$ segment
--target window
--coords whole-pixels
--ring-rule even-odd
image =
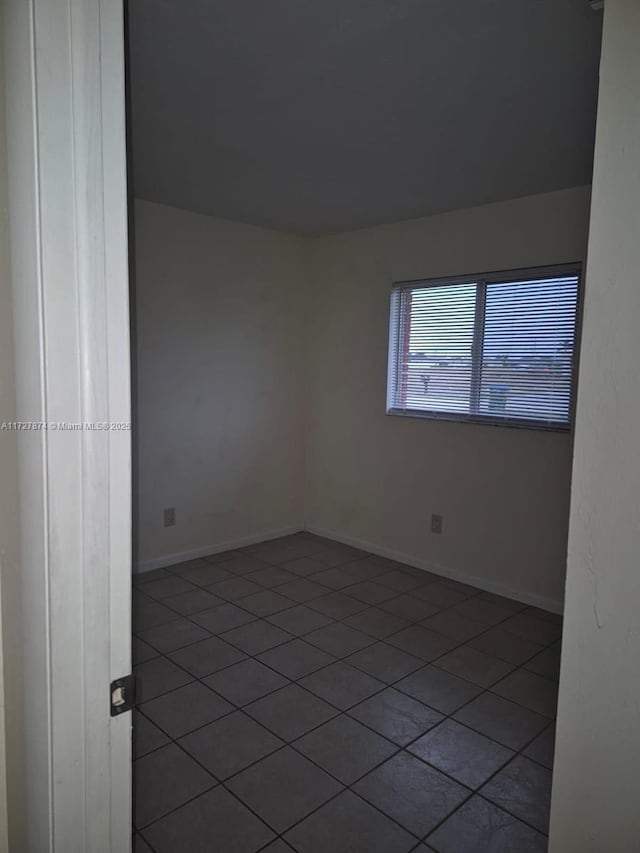
[[[396,284],[392,290],[387,403],[388,413],[569,430],[572,420],[574,388],[574,361],[581,267],[575,265],[429,281]]]

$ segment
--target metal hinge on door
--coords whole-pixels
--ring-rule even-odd
[[[133,675],[129,674],[112,682],[110,688],[110,700],[111,716],[116,716],[126,712],[132,710],[134,702],[135,680]]]

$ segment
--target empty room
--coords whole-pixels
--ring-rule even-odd
[[[0,853],[638,853],[640,812],[637,808],[640,490],[638,345],[640,6],[633,0],[55,0],[0,0],[0,96]]]
[[[162,3],[136,0],[128,5],[133,258],[135,485],[134,631],[138,706],[134,722],[136,850],[341,851],[543,851],[547,845],[568,525],[573,419],[583,268],[586,252],[602,17],[584,0],[535,3],[353,3]]]

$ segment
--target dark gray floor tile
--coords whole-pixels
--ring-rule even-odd
[[[434,660],[452,649],[457,645],[457,641],[453,640],[420,625],[414,625],[386,638],[386,642],[426,661]]]
[[[277,613],[267,618],[267,621],[287,631],[293,635],[300,636],[305,635],[313,631],[332,623],[332,619],[304,605],[299,606]]]
[[[336,622],[312,632],[306,636],[305,640],[337,657],[343,657],[372,644],[371,637],[349,626]]]
[[[141,703],[179,687],[192,681],[193,677],[170,661],[163,657],[158,657],[135,667],[136,689],[136,702]]]
[[[199,682],[194,682],[143,704],[140,708],[148,718],[174,739],[215,720],[233,710],[233,706],[222,698]]]
[[[181,614],[187,616],[210,609],[222,603],[221,599],[213,595],[202,589],[192,587],[191,591],[187,591],[164,599],[164,604]]]
[[[525,824],[544,812],[545,787],[553,757],[553,728],[545,716],[555,704],[561,622],[558,617],[420,570],[307,534],[299,534],[153,572],[133,583],[140,701],[161,725],[198,759],[175,774],[166,734],[141,712],[136,712],[135,746],[139,764],[160,792],[158,807],[164,816],[141,831],[156,853],[172,853],[184,849],[207,853],[213,848],[238,853],[411,853],[436,850],[440,853],[542,853],[546,839]],[[246,793],[288,833],[280,839],[222,787],[166,805],[167,798],[183,795],[181,777],[191,765],[215,786],[214,775],[231,785],[242,779]],[[367,796],[377,809],[340,785],[367,786]],[[482,784],[481,795],[455,810],[470,792],[453,778],[474,789]],[[311,776],[332,788],[318,796]],[[523,748],[531,739],[524,756],[510,761],[511,749]],[[511,795],[514,805],[488,803],[486,791],[495,802]],[[433,705],[448,713],[466,701],[449,721]],[[206,681],[195,684],[182,666]],[[439,823],[438,829],[421,844],[417,841]],[[246,659],[243,654],[260,655],[263,662]],[[204,632],[194,640],[189,625]],[[147,630],[161,647],[145,641]],[[293,752],[281,744],[297,740]],[[506,813],[520,809],[522,821]],[[413,754],[392,752],[403,745]],[[300,686],[289,683],[287,677],[300,678]],[[146,769],[154,757],[157,773]],[[172,660],[157,655],[166,648]],[[334,655],[348,659],[331,663]]]
[[[252,659],[247,659],[213,674],[205,679],[205,683],[218,693],[231,702],[238,706],[243,706],[287,685],[288,680],[271,669]]]
[[[524,610],[527,606],[520,602],[495,594],[487,592],[482,592],[478,597],[479,600],[487,601],[511,612],[514,613]]]
[[[348,567],[349,571],[362,562],[362,559],[366,554],[348,546],[338,545],[334,542],[329,545],[315,550],[313,556],[327,568],[341,566]]]
[[[549,769],[553,768],[554,761],[555,741],[555,725],[552,725],[544,731],[525,749],[523,754],[529,758],[543,765]]]
[[[132,620],[134,633],[139,634],[141,632],[174,620],[178,618],[175,611],[167,607],[161,602],[150,599],[148,603],[144,603],[134,607]]]
[[[471,640],[468,645],[483,652],[516,665],[522,664],[542,650],[542,646],[508,632],[501,625],[490,630]]]
[[[342,714],[302,737],[294,743],[295,748],[344,784],[348,786],[399,750],[396,746],[346,715]]]
[[[224,780],[237,773],[280,748],[284,744],[281,740],[255,721],[239,710],[193,732],[180,740],[181,746],[219,780]]]
[[[563,614],[553,612],[533,606],[529,606],[524,609],[524,614],[531,616],[562,626],[563,622]]]
[[[233,629],[223,634],[221,638],[232,644],[248,654],[255,655],[281,644],[290,640],[291,636],[281,629],[263,620],[259,620]]]
[[[502,624],[506,631],[520,637],[545,646],[550,644],[559,639],[562,633],[562,625],[542,619],[523,613],[518,613]]]
[[[428,628],[444,635],[459,642],[466,642],[485,631],[490,626],[455,613],[449,608],[438,613],[424,620],[421,624]]]
[[[142,837],[142,836],[136,834],[133,838],[133,853],[154,853],[151,849]]]
[[[171,621],[137,633],[146,642],[161,652],[166,653],[204,639],[210,636],[208,632],[188,619],[179,617]]]
[[[133,664],[140,664],[157,657],[161,654],[158,651],[143,641],[136,637],[133,637],[132,650]]]
[[[439,853],[547,853],[547,838],[524,824],[506,812],[478,796],[474,796],[429,836],[428,843]]]
[[[504,608],[478,597],[473,597],[453,606],[449,612],[454,613],[470,620],[481,624],[487,628],[492,627],[508,618],[511,612],[505,612]]]
[[[522,669],[518,669],[492,687],[492,692],[526,707],[542,715],[552,718],[556,715],[558,696],[558,687],[557,683]]]
[[[214,634],[221,634],[234,628],[256,621],[256,617],[241,608],[229,603],[226,603],[201,613],[196,614],[192,617],[192,621],[196,622],[207,630]]]
[[[261,591],[262,587],[243,576],[233,576],[227,579],[211,585],[207,587],[207,590],[216,596],[227,601],[235,601]]]
[[[412,576],[419,580],[423,585],[432,582],[439,577],[439,576],[421,567],[402,562],[397,562],[395,569],[391,569],[389,571],[396,570]]]
[[[268,568],[268,564],[249,553],[237,553],[218,563],[222,568],[236,576],[244,576],[253,573],[262,569]]]
[[[398,571],[410,576],[420,581],[420,585],[424,585],[433,582],[439,577],[423,568],[407,564],[407,563],[400,562],[396,564],[395,569],[390,569],[390,571]]]
[[[258,656],[259,660],[288,678],[296,680],[317,670],[329,664],[334,660],[333,656],[300,639],[296,638],[289,642],[267,651]]]
[[[360,581],[360,582],[348,587],[344,589],[345,594],[349,595],[371,606],[376,605],[389,600],[397,595],[397,591],[388,588],[373,581]]]
[[[377,605],[382,609],[411,622],[417,622],[431,616],[439,611],[441,608],[407,593]]]
[[[440,610],[450,607],[466,599],[466,595],[442,584],[438,582],[434,582],[420,587],[413,592],[414,595],[438,608]]]
[[[366,608],[365,604],[340,592],[334,592],[307,602],[310,607],[334,619],[344,619]]]
[[[248,556],[251,556],[245,548],[240,547],[228,550],[215,552],[215,553],[207,555],[204,559],[208,562],[214,564],[224,563],[229,561]]]
[[[513,752],[484,736],[452,720],[446,720],[408,747],[409,751],[470,788],[476,788],[481,785],[513,756]]]
[[[233,576],[231,572],[223,566],[225,564],[216,564],[204,563],[204,564],[182,575],[183,578],[191,583],[201,587],[207,587],[219,582],[226,580]]]
[[[300,577],[307,577],[322,571],[326,568],[325,564],[310,556],[308,556],[285,562],[283,565],[284,568]]]
[[[248,596],[242,599],[242,607],[257,616],[264,617],[288,608],[294,606],[294,602],[274,590],[264,589],[263,590]]]
[[[170,659],[197,677],[201,678],[244,659],[246,655],[217,636],[209,638],[173,652],[169,655]]]
[[[379,642],[349,656],[346,662],[362,670],[373,677],[390,684],[396,682],[410,673],[424,666],[424,661],[397,648],[382,642]]]
[[[541,676],[557,682],[559,680],[561,653],[561,645],[558,643],[541,652],[525,664],[524,668],[529,671]]]
[[[356,784],[353,790],[418,837],[423,837],[454,810],[469,794],[468,790],[418,759],[403,752],[393,757]]]
[[[502,770],[481,789],[480,793],[489,800],[530,824],[541,832],[548,833],[552,772],[522,756],[518,756]]]
[[[169,566],[166,570],[167,574],[183,576],[198,568],[206,567],[209,564],[205,558],[197,558]]]
[[[396,685],[397,689],[410,695],[422,702],[445,714],[450,714],[471,700],[481,692],[481,688],[433,666],[427,666],[408,676]]]
[[[327,594],[327,588],[307,578],[302,578],[296,577],[296,579],[278,587],[277,591],[294,601],[302,603],[319,597]]]
[[[193,585],[181,578],[176,576],[169,576],[145,584],[144,589],[144,593],[152,598],[160,600],[182,593],[193,591]]]
[[[466,598],[473,597],[479,595],[480,590],[476,587],[439,575],[441,576],[434,576],[440,584],[459,592]]]
[[[292,684],[246,706],[244,710],[254,718],[285,741],[292,741],[335,716],[338,712],[327,703],[296,685]]]
[[[340,565],[341,570],[355,578],[355,582],[360,581],[368,581],[373,580],[390,571],[389,567],[384,567],[372,561],[367,556],[363,559],[351,560]]]
[[[224,788],[218,787],[177,810],[145,830],[145,834],[157,853],[218,853],[254,853],[275,837],[274,833]]]
[[[153,570],[141,572],[135,572],[132,577],[133,584],[138,587],[142,587],[151,582],[161,579],[165,579],[171,576],[170,572],[164,568],[159,568]]]
[[[302,685],[316,695],[342,710],[346,710],[384,687],[383,683],[342,662],[337,662],[301,680]]]
[[[345,624],[357,629],[377,639],[384,639],[394,634],[411,625],[409,621],[379,609],[371,607],[357,613],[348,617],[344,620]]]
[[[396,569],[376,577],[376,583],[387,587],[397,592],[409,592],[423,585],[425,579],[412,573],[408,573],[402,570]]]
[[[133,714],[133,754],[135,758],[139,758],[168,743],[170,738],[141,713],[136,710]]]
[[[387,558],[365,552],[361,552],[360,557],[356,560],[350,562],[342,567],[345,571],[356,576],[362,580],[375,578],[401,568],[401,564]]]
[[[260,852],[262,853],[293,853],[293,849],[281,839],[277,839],[276,841],[269,845]]]
[[[175,744],[170,744],[137,760],[134,764],[134,800],[135,824],[138,829],[144,827],[216,784],[212,776],[203,769]]]
[[[156,600],[151,598],[143,592],[141,588],[134,586],[132,588],[131,600],[133,612],[137,612],[142,607],[148,606]]]
[[[263,588],[269,588],[278,587],[292,581],[297,580],[297,576],[293,573],[286,570],[286,568],[273,566],[268,566],[257,571],[247,575],[247,579],[255,583]]]
[[[289,831],[286,836],[298,853],[407,853],[412,850],[416,839],[350,791],[345,791]]]
[[[517,750],[523,747],[548,725],[549,719],[517,704],[490,693],[484,693],[454,715],[455,719],[488,736],[508,747]]]
[[[279,833],[284,832],[340,791],[342,787],[327,774],[292,749],[285,748],[269,756],[228,781],[227,786],[254,812]]]
[[[330,568],[322,571],[312,576],[311,580],[334,590],[341,590],[358,582],[358,577],[348,573],[339,568]]]
[[[487,655],[467,645],[456,648],[436,661],[435,665],[453,674],[486,688],[494,684],[512,671],[513,665],[494,657]]]
[[[309,542],[299,541],[274,541],[262,543],[256,546],[252,546],[248,549],[254,554],[264,561],[273,565],[281,565],[302,557],[308,556],[316,553],[317,548]]]
[[[404,746],[430,729],[443,719],[443,715],[412,698],[392,688],[388,688],[350,709],[349,714],[399,745]]]

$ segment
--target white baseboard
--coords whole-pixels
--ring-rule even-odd
[[[380,546],[374,543],[353,537],[342,535],[333,531],[306,524],[305,530],[319,536],[415,567],[452,580],[471,585],[488,592],[510,598],[514,600],[552,612],[562,614],[564,609],[562,601],[531,593],[515,590],[505,585],[480,576],[471,575],[449,567],[442,564],[429,561],[391,549]]]
[[[186,551],[173,553],[139,562],[133,566],[133,573],[141,573],[159,568],[163,568],[183,562],[208,556],[234,549],[250,546],[268,540],[278,538],[303,531],[303,526],[293,526],[285,528],[263,532],[258,534],[192,549]]]
[[[520,591],[481,576],[472,575],[452,568],[443,564],[421,559],[409,554],[392,549],[386,548],[365,540],[340,534],[333,531],[311,525],[304,525],[272,530],[249,536],[162,556],[139,562],[133,568],[134,573],[140,573],[181,563],[186,561],[208,556],[225,551],[249,546],[268,540],[290,535],[304,530],[319,536],[418,568],[446,578],[474,586],[485,591],[506,597],[556,613],[562,613],[564,608],[561,601],[532,593]]]

